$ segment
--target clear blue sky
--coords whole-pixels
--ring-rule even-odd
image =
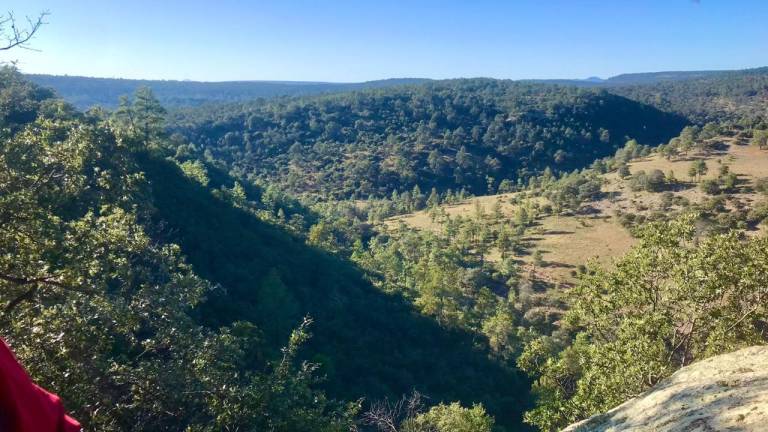
[[[498,0],[383,0],[377,1],[355,0],[332,1],[250,0],[130,0],[4,0],[1,9],[31,15],[45,8],[52,13],[33,44],[40,52],[16,50],[0,54],[0,61],[17,60],[24,72],[112,77],[217,81],[228,80],[264,80],[359,81],[395,77],[583,78],[594,75],[605,77],[626,72],[744,68],[768,65],[768,0]]]

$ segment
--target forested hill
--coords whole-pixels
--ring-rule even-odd
[[[259,98],[269,98],[281,96],[300,96],[396,86],[400,85],[425,83],[432,80],[415,78],[396,78],[354,83],[307,82],[295,81],[234,81],[212,82],[169,80],[144,80],[37,74],[28,74],[27,78],[40,86],[53,89],[64,99],[79,109],[84,110],[96,105],[111,109],[116,107],[120,96],[133,94],[138,87],[145,86],[150,87],[163,105],[169,108],[197,106],[206,103],[219,103],[247,101]],[[709,78],[720,78],[747,71],[668,71],[666,72],[634,73],[623,74],[604,79],[594,78],[582,80],[564,79],[542,80],[526,80],[520,82],[533,82],[564,85],[568,86],[612,88],[642,85],[642,86]]]
[[[631,138],[650,145],[665,143],[687,123],[682,118],[604,91],[486,79],[466,79],[324,96],[199,108],[178,112],[171,121],[171,130],[177,133],[177,157],[217,159],[243,174],[278,184],[296,193],[318,193],[339,198],[380,196],[411,189],[418,185],[423,191],[435,187],[441,190],[464,188],[474,193],[494,192],[503,180],[514,182],[549,169],[558,172],[584,167],[596,159],[612,154]]]
[[[701,123],[726,116],[743,118],[746,112],[765,110],[768,75],[768,67],[742,70],[674,71],[623,74],[604,79],[595,78],[580,80],[563,79],[547,80],[523,80],[521,84],[550,84],[574,87],[603,89],[655,107],[662,110],[686,116],[690,120]],[[159,80],[140,80],[30,74],[27,78],[43,87],[52,89],[69,103],[82,110],[98,105],[110,109],[116,108],[120,97],[132,94],[141,86],[150,87],[163,105],[168,108],[181,108],[213,103],[247,102],[259,98],[272,98],[284,96],[305,96],[426,83],[433,82],[427,79],[410,78],[390,79],[357,83],[304,82],[280,81],[246,81],[210,82]]]
[[[712,121],[728,120],[733,121],[738,120],[746,127],[759,126],[761,122],[765,122],[768,115],[768,66],[754,69],[710,71],[678,71],[622,74],[607,79],[565,80],[534,80],[528,82],[545,83],[586,88],[599,88],[657,108],[664,111],[684,116],[690,121],[701,124]]]
[[[275,97],[305,95],[385,87],[424,82],[428,80],[412,78],[391,79],[354,83],[305,82],[293,81],[247,81],[207,82],[164,80],[141,80],[29,74],[27,78],[40,86],[54,89],[63,99],[82,110],[98,105],[110,109],[116,107],[121,96],[133,94],[139,87],[145,86],[151,88],[162,104],[167,107],[193,106],[214,102],[232,102]]]

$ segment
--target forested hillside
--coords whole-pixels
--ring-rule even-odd
[[[533,392],[538,407],[526,413],[525,421],[552,432],[571,422],[605,410],[652,386],[684,365],[733,348],[766,342],[763,272],[766,267],[765,238],[755,238],[765,221],[764,172],[754,164],[764,159],[765,132],[747,110],[712,117],[721,121],[686,127],[662,145],[627,138],[605,158],[591,156],[590,168],[567,171],[541,162],[557,160],[554,153],[538,160],[530,157],[545,146],[523,145],[518,155],[528,155],[529,171],[497,183],[484,170],[486,185],[468,176],[447,178],[443,184],[431,172],[433,183],[409,183],[401,176],[377,192],[336,197],[391,197],[364,201],[341,201],[313,206],[319,217],[307,230],[307,241],[356,261],[381,291],[403,294],[423,314],[434,319],[441,327],[467,330],[488,341],[492,356],[507,364],[516,364],[536,379]],[[301,121],[264,122],[251,114],[254,132],[296,130],[287,171],[271,174],[237,162],[247,159],[237,152],[222,152],[206,140],[206,136],[186,134],[185,116],[175,118],[175,157],[182,161],[206,160],[256,181],[303,193],[310,202],[328,193],[286,182],[292,172],[312,178],[319,156],[301,140]],[[420,88],[430,95],[461,92],[462,86],[481,85],[490,94],[504,94],[519,110],[534,116],[502,114],[510,128],[531,126],[537,120],[557,118],[559,98],[568,95],[562,105],[578,111],[581,102],[607,93],[536,85],[508,90],[502,82],[462,81],[445,90],[439,82]],[[488,189],[511,193],[464,205],[448,190],[461,186],[476,194]],[[548,236],[566,236],[591,229],[594,235],[574,244],[545,243]],[[409,218],[380,221],[383,216],[424,209],[414,227],[401,223]],[[206,130],[219,131],[219,146],[233,130],[213,114]],[[420,149],[417,137],[398,147],[397,135],[389,131],[384,149]],[[452,137],[448,131],[421,141],[436,146],[416,166],[429,166],[429,154]],[[288,211],[279,204],[271,208],[272,217],[293,225]],[[465,137],[457,154],[470,154],[473,161],[482,160],[482,155],[468,150],[472,138]],[[319,107],[312,101],[295,105],[296,118]],[[551,258],[566,255],[570,246],[582,260],[562,262]],[[597,250],[611,254],[599,264],[585,261]],[[419,159],[419,151],[402,154],[400,166]],[[546,104],[549,96],[556,100],[541,118],[535,108]],[[251,113],[275,110],[276,104],[255,105]],[[739,89],[743,77],[735,74],[734,81],[715,81]],[[332,172],[339,176],[349,175],[352,167],[343,164]],[[344,95],[321,99],[335,108]],[[515,136],[503,135],[502,142],[514,146]],[[500,158],[502,166],[515,166],[518,161]],[[353,150],[362,145],[360,135],[354,135]],[[377,113],[388,113],[388,106],[375,105]],[[547,278],[549,274],[567,274],[568,278]],[[559,129],[553,128],[547,136],[556,139]],[[366,146],[367,153],[381,151],[375,146]],[[521,88],[528,90],[525,98],[517,98]],[[581,148],[578,142],[569,141],[568,148]],[[344,182],[327,190],[336,190],[350,183]],[[335,154],[343,154],[345,147],[338,145]],[[361,178],[376,179],[371,171]],[[635,124],[632,116],[620,120]],[[692,181],[680,180],[686,173]]]
[[[722,71],[712,70],[710,71],[669,71],[657,72],[635,73],[629,73],[617,75],[598,83],[600,85],[613,87],[637,85],[649,85],[662,83],[714,77],[721,75],[728,74],[735,71]]]
[[[354,83],[305,82],[279,81],[244,81],[210,82],[159,80],[141,80],[31,74],[27,76],[29,80],[43,87],[55,90],[57,94],[77,108],[83,110],[96,106],[112,109],[117,107],[120,96],[132,94],[142,86],[151,88],[162,104],[168,108],[195,106],[208,103],[218,103],[242,101],[248,101],[259,98],[269,98],[339,92],[411,84],[429,81],[424,79],[403,78]]]
[[[427,394],[426,405],[415,403],[406,420],[427,430],[439,421],[478,421],[489,431],[493,421],[484,411],[494,414],[498,427],[520,428],[521,413],[529,405],[528,382],[515,369],[488,356],[487,343],[459,328],[446,328],[419,314],[400,294],[377,291],[350,261],[307,245],[302,237],[262,218],[266,195],[211,167],[195,170],[162,156],[167,143],[154,124],[163,109],[146,93],[112,117],[96,111],[84,116],[6,67],[0,80],[0,123],[3,145],[0,149],[0,215],[6,228],[0,235],[0,300],[4,305],[0,331],[37,382],[61,395],[69,410],[91,430],[205,430],[342,431],[374,424],[360,413],[385,397],[392,401],[415,390]],[[297,204],[286,208],[292,217],[312,221],[312,213]]]
[[[373,241],[361,262],[378,269],[390,284],[412,294],[424,311],[446,320],[431,305],[433,274],[451,274],[457,266],[467,266],[489,278],[501,273],[507,278],[510,319],[500,328],[496,317],[485,322],[481,331],[537,379],[533,389],[538,408],[526,413],[526,420],[546,431],[558,431],[567,424],[607,410],[657,384],[679,368],[722,352],[768,341],[765,278],[768,266],[765,231],[768,220],[768,134],[762,129],[749,130],[710,123],[702,127],[687,127],[667,144],[653,149],[630,141],[612,157],[598,160],[589,168],[558,177],[544,173],[516,192],[427,205],[424,210],[384,220],[385,239]],[[419,268],[441,259],[426,278]],[[401,250],[408,257],[396,262],[388,254]],[[441,287],[450,293],[452,277],[445,278]],[[511,330],[516,325],[528,333]]]
[[[733,120],[750,111],[756,116],[765,117],[768,68],[746,69],[748,70],[678,71],[622,74],[605,79],[591,79],[579,80],[563,79],[518,81],[519,85],[545,84],[600,89],[670,112],[685,116],[691,121],[702,123],[727,116]],[[430,83],[427,79],[405,78],[353,83],[301,82],[279,81],[245,81],[209,82],[158,80],[141,80],[29,74],[28,79],[44,88],[52,89],[65,100],[81,110],[96,106],[112,109],[117,108],[120,96],[133,94],[141,86],[150,87],[162,104],[168,108],[186,108],[208,104],[247,102],[260,98],[293,97]]]
[[[177,158],[220,160],[230,169],[253,180],[266,182],[298,194],[316,194],[331,198],[358,198],[390,196],[394,191],[405,192],[417,186],[423,191],[435,187],[440,191],[465,189],[474,194],[494,192],[504,180],[514,184],[549,169],[557,173],[586,166],[596,159],[612,154],[631,137],[645,144],[657,145],[676,135],[685,124],[683,118],[604,92],[556,86],[476,79],[437,82],[421,85],[326,96],[200,108],[176,113],[171,122],[171,131],[177,133]]]
[[[259,98],[271,98],[283,96],[301,96],[390,87],[394,86],[425,83],[431,80],[414,78],[389,79],[356,83],[309,82],[295,81],[234,81],[212,82],[161,80],[144,80],[36,74],[27,74],[29,80],[45,88],[51,88],[65,100],[79,109],[84,110],[97,105],[110,109],[117,107],[120,96],[133,94],[139,87],[145,86],[151,88],[163,105],[169,108],[178,108],[195,106],[210,103],[245,102]],[[666,72],[634,73],[617,75],[606,79],[589,79],[579,80],[571,79],[523,80],[520,82],[556,84],[579,87],[600,87],[607,88],[654,85],[679,81],[726,76],[740,71],[670,71]]]

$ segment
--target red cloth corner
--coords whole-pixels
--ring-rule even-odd
[[[35,385],[24,369],[19,363],[10,349],[2,338],[0,338],[0,431],[17,432],[81,432],[81,426],[77,421],[66,415],[61,401],[59,397]]]

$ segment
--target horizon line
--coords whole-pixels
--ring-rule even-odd
[[[333,81],[258,79],[230,80],[211,80],[211,81],[191,79],[134,78],[80,75],[40,73],[30,73],[19,71],[24,75],[30,75],[71,78],[80,78],[106,80],[142,81],[193,83],[259,83],[292,84],[361,84],[393,80],[409,80],[442,81],[469,79],[486,79],[516,81],[587,81],[597,79],[605,81],[622,76],[633,75],[673,73],[700,73],[723,72],[738,72],[762,69],[768,66],[757,66],[759,67],[741,68],[686,70],[667,70],[653,71],[625,72],[605,78],[595,75],[583,78],[501,78],[485,76],[440,78],[418,77],[392,77],[358,81]]]

